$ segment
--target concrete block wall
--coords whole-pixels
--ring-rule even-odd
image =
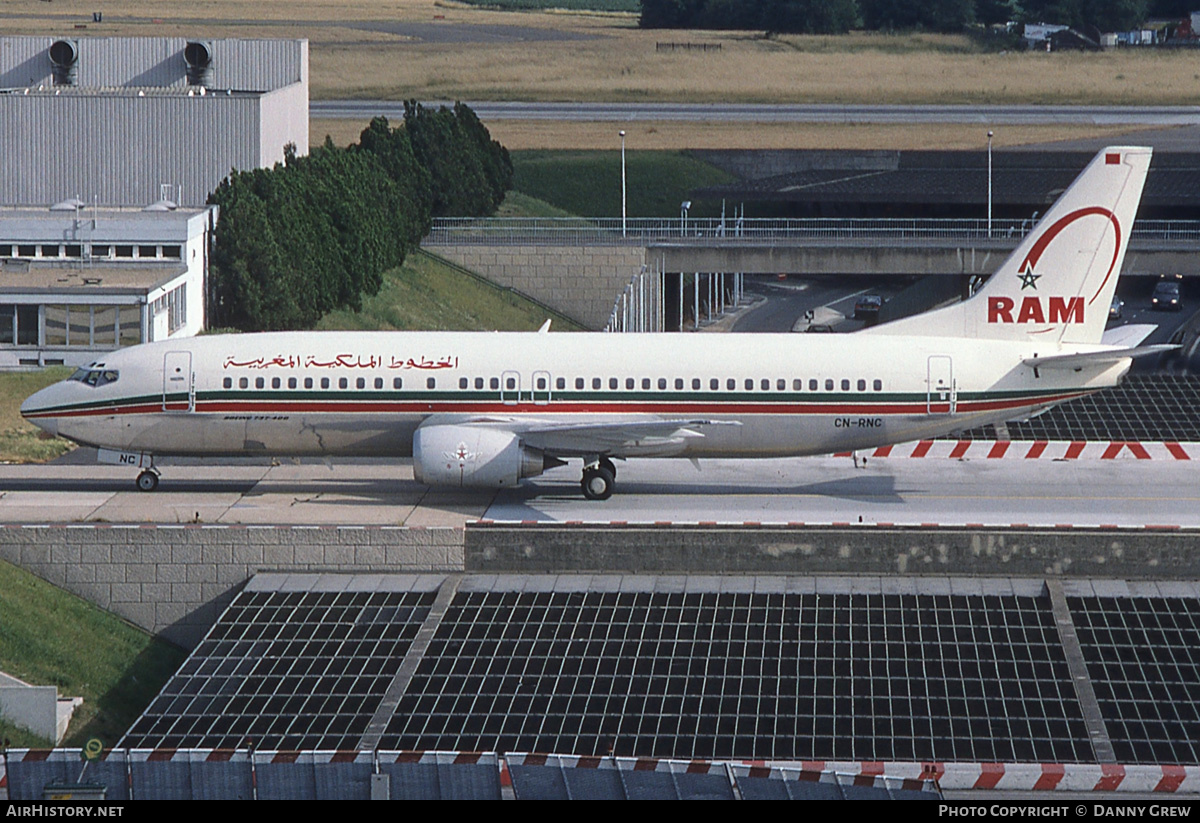
[[[0,527],[0,557],[32,573],[181,646],[190,648],[200,639],[248,578],[259,571],[308,572],[369,572],[460,571],[463,566],[463,529],[457,528],[353,527],[254,527],[118,525],[90,524],[84,525],[14,526]]]
[[[431,251],[492,281],[530,295],[593,330],[601,329],[607,323],[615,301],[631,278],[640,272],[646,258],[645,249],[639,246],[438,245],[429,247]]]

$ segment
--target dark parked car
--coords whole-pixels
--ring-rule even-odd
[[[1182,306],[1179,283],[1175,281],[1165,280],[1159,282],[1155,287],[1151,300],[1152,308],[1158,310],[1181,310]]]
[[[1110,320],[1121,319],[1123,316],[1123,312],[1124,300],[1115,294],[1110,305],[1109,318]]]

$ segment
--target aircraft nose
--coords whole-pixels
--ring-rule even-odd
[[[53,436],[58,436],[58,420],[54,417],[40,416],[41,412],[51,405],[48,401],[54,387],[48,387],[37,392],[27,398],[21,405],[20,410],[22,417]]]

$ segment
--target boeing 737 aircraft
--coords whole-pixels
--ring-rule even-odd
[[[1149,148],[1113,147],[1101,151],[978,293],[960,303],[848,335],[583,334],[416,332],[296,332],[211,336],[149,343],[113,352],[25,400],[23,416],[50,433],[100,448],[100,460],[141,468],[136,486],[149,491],[158,485],[157,455],[329,455],[412,456],[416,480],[436,486],[509,487],[573,458],[583,460],[582,491],[591,500],[612,495],[618,459],[637,457],[756,458],[826,454],[934,437],[963,429],[1029,417],[1053,405],[1118,384],[1134,357],[1172,347],[1104,343],[1102,336],[1152,154]]]

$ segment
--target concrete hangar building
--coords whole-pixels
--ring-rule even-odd
[[[283,160],[285,145],[294,144],[299,155],[308,153],[308,43],[304,40],[190,40],[183,38],[90,38],[4,37],[0,39],[0,143],[5,157],[0,167],[0,368],[83,363],[119,346],[194,334],[204,327],[208,262],[217,209],[205,205],[209,194],[231,170],[267,167]]]

